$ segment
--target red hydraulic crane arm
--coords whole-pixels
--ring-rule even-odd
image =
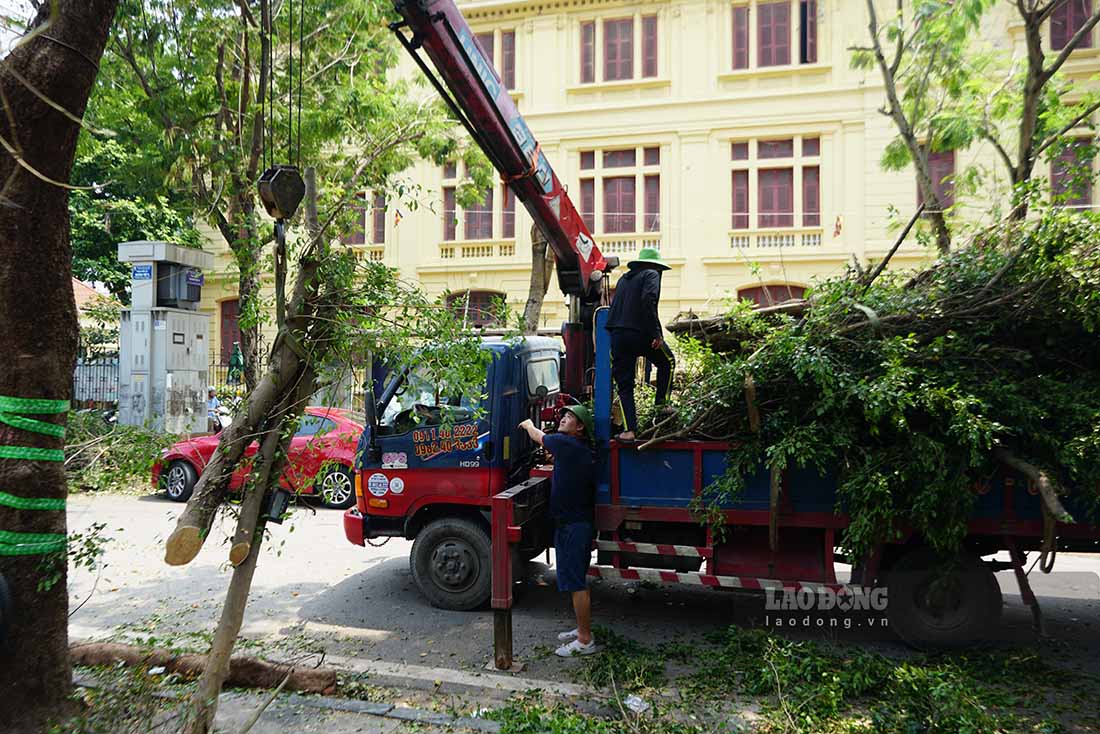
[[[599,288],[595,286],[608,265],[590,233],[494,69],[491,60],[486,59],[461,13],[452,0],[395,0],[395,8],[404,21],[390,25],[398,38],[428,77],[530,214],[546,238],[555,255],[559,284],[564,293],[591,302],[598,298]],[[432,61],[442,80],[435,76],[418,52],[422,49]]]

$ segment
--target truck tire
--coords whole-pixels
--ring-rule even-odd
[[[198,478],[197,473],[188,461],[176,460],[171,463],[166,474],[165,485],[166,492],[169,499],[178,502],[185,502],[191,497]]]
[[[915,549],[901,558],[887,573],[888,600],[887,613],[889,624],[903,641],[919,649],[949,649],[962,647],[981,639],[994,628],[1001,612],[1001,594],[994,573],[979,558],[963,552],[951,559],[941,559],[928,548]]]
[[[491,544],[489,534],[473,521],[460,518],[443,518],[431,522],[421,529],[413,544],[410,556],[410,569],[417,586],[433,606],[449,610],[468,611],[482,607],[489,601],[491,594]]]

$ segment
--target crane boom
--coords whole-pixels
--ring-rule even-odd
[[[559,285],[563,293],[589,303],[597,302],[600,290],[596,284],[610,264],[606,261],[491,63],[485,56],[461,13],[452,0],[395,0],[395,9],[404,20],[391,26],[398,38],[430,80],[521,202],[544,235],[555,256]],[[432,61],[442,81],[434,75],[419,53],[421,49]]]

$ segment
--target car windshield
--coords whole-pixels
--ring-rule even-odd
[[[422,369],[413,369],[408,372],[400,388],[386,406],[380,419],[380,426],[393,428],[398,432],[404,432],[405,423],[438,423],[442,422],[444,413],[449,414],[450,420],[455,422],[465,420],[472,416],[479,403],[479,396],[455,394],[447,395],[447,388],[430,379],[426,371]],[[418,405],[422,410],[416,411]],[[423,408],[432,409],[426,412]]]

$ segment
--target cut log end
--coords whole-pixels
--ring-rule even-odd
[[[185,565],[193,560],[201,549],[203,542],[201,528],[190,526],[185,526],[176,529],[166,542],[165,561],[168,565],[178,566]]]
[[[234,544],[231,548],[229,555],[230,563],[235,567],[239,566],[249,555],[251,548],[251,544],[247,542],[240,542]]]

